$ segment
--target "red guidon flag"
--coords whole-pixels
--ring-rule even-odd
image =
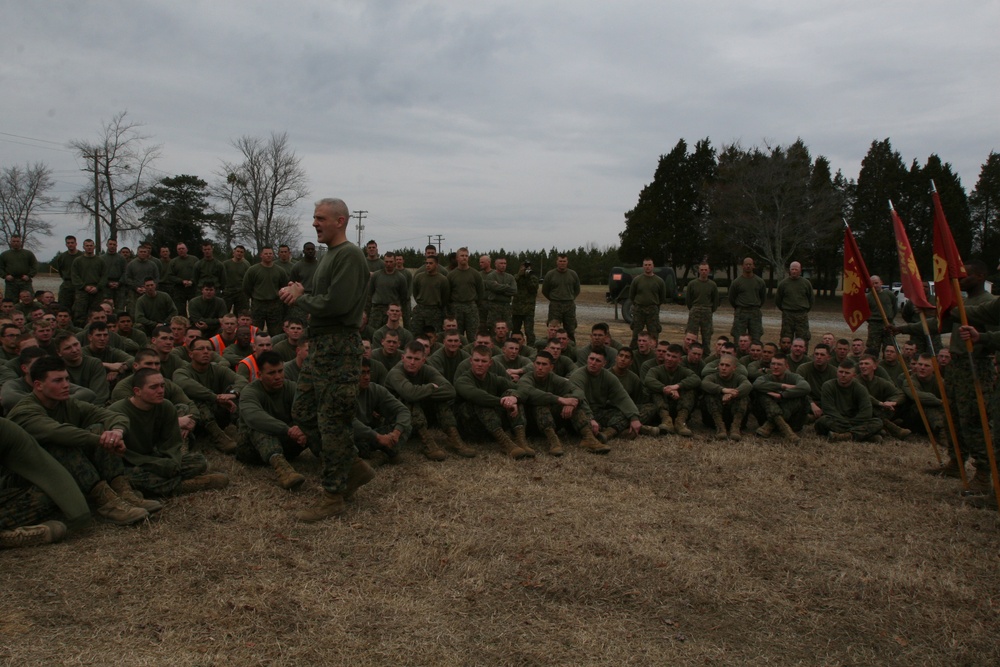
[[[932,195],[934,210],[933,251],[934,272],[936,304],[939,321],[943,319],[953,307],[957,305],[960,295],[956,294],[953,287],[952,279],[961,279],[967,276],[964,264],[959,254],[945,216],[937,190],[933,190]]]
[[[872,287],[870,279],[851,229],[848,225],[845,230],[844,247],[843,292],[843,317],[853,332],[857,330],[861,325],[871,317],[871,311],[864,291]]]
[[[902,222],[894,208],[890,208],[891,212],[900,267],[902,290],[905,296],[919,309],[929,309],[934,308],[927,299],[913,252]]]

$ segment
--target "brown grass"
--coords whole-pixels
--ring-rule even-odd
[[[231,489],[170,500],[160,519],[133,530],[106,526],[52,547],[0,552],[0,570],[6,599],[0,610],[0,663],[12,665],[207,665],[398,664],[431,665],[898,664],[994,665],[1000,662],[998,611],[992,599],[1000,586],[997,552],[998,514],[962,505],[957,483],[920,474],[935,458],[925,442],[832,445],[810,435],[798,446],[750,437],[739,443],[716,443],[699,427],[695,439],[665,438],[618,442],[609,457],[590,456],[571,444],[567,456],[514,463],[485,445],[479,458],[431,463],[410,448],[399,465],[381,468],[345,517],[315,525],[295,524],[291,513],[316,499],[315,481],[295,495],[273,486],[269,469],[248,468],[211,453],[212,463],[233,476]],[[306,458],[295,465],[315,480],[316,462]]]

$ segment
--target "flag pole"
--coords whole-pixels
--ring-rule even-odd
[[[977,400],[978,408],[990,465],[992,485],[1000,510],[1000,477],[998,471],[987,410],[982,386],[974,359],[974,345],[971,339],[966,339],[965,346],[971,372],[973,377]],[[953,292],[959,312],[961,325],[967,328],[968,320],[959,279],[953,276],[949,270]],[[932,178],[931,183],[931,190],[935,205],[940,207],[940,202],[935,183]],[[960,467],[964,469],[964,461],[959,460]],[[943,207],[940,214],[944,220]]]
[[[939,465],[943,464],[939,450],[940,446],[935,437],[931,428],[922,403],[916,399],[916,407],[929,438],[933,450]],[[891,331],[891,326],[883,304],[878,295],[873,293],[873,298],[885,325],[885,330],[889,332],[892,343],[898,354],[898,358],[902,360],[902,355],[894,334]],[[914,397],[917,397],[916,388],[904,359],[901,367],[907,382]],[[860,264],[860,268],[867,279],[870,275],[859,251],[857,259]],[[845,226],[850,232],[850,228],[845,218],[841,218]]]

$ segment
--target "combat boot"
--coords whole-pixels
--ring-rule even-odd
[[[768,420],[755,431],[755,435],[762,437],[767,437],[771,435],[774,431],[774,426],[770,419]]]
[[[111,480],[109,485],[120,498],[130,505],[141,508],[152,514],[161,511],[164,506],[158,501],[146,499],[132,488],[127,478],[122,475]]]
[[[148,518],[150,514],[144,509],[130,505],[119,497],[106,481],[100,481],[88,494],[88,498],[96,507],[95,515],[109,522],[119,525],[130,525]]]
[[[775,424],[779,433],[789,440],[796,443],[800,442],[800,438],[782,416],[774,417]]]
[[[213,444],[217,450],[225,454],[234,454],[237,448],[237,442],[231,437],[215,422],[209,422],[205,427],[208,434]]]
[[[343,496],[345,500],[351,500],[358,489],[373,480],[375,476],[374,470],[367,462],[360,458],[355,458],[354,462],[348,476],[345,490]]]
[[[977,468],[975,474],[968,484],[968,488],[967,492],[971,495],[983,495],[989,493],[992,489],[990,473],[989,468]]]
[[[518,446],[524,451],[526,456],[531,457],[535,457],[536,453],[530,446],[527,440],[526,433],[526,426],[518,426],[514,428],[514,439]]]
[[[324,490],[321,499],[317,504],[310,508],[297,512],[296,517],[299,521],[310,523],[320,521],[327,518],[340,515],[347,511],[347,506],[343,495],[329,492]]]
[[[58,521],[48,521],[41,524],[29,526],[24,526],[9,530],[0,531],[0,548],[15,548],[60,542],[65,537],[67,530],[66,525]]]
[[[445,430],[449,448],[455,453],[462,457],[469,458],[474,458],[477,454],[476,450],[463,441],[457,428],[455,427],[450,427]]]
[[[660,416],[661,422],[658,428],[661,434],[666,435],[675,433],[673,418],[672,420],[669,410],[664,409],[660,411]]]
[[[658,427],[642,425],[639,430],[640,435],[649,436],[655,437],[660,435],[660,431]]]
[[[612,449],[604,442],[600,442],[589,427],[583,430],[580,446],[588,451],[598,454],[608,454]]]
[[[269,463],[276,473],[278,485],[282,488],[288,490],[296,490],[302,486],[306,478],[295,470],[283,455],[279,454],[275,454],[270,458]]]
[[[492,435],[501,447],[501,450],[511,458],[516,459],[522,459],[529,455],[512,440],[504,430],[501,428],[492,432]]]
[[[729,440],[738,441],[742,439],[741,426],[745,413],[735,413],[733,416],[733,420],[729,430]]]
[[[689,428],[686,423],[689,413],[687,410],[679,410],[676,418],[674,421],[674,425],[676,433],[684,437],[692,437],[693,433]]]
[[[424,445],[424,454],[427,459],[434,461],[443,461],[448,457],[444,450],[440,448],[436,441],[430,433],[428,429],[419,429],[418,434],[421,441]]]
[[[556,432],[553,428],[548,428],[543,431],[549,447],[548,452],[551,456],[562,456],[564,452],[563,446]]]
[[[944,477],[959,478],[961,477],[959,466],[959,464],[955,458],[951,457],[944,464],[926,469],[923,471],[927,474]]]
[[[833,442],[843,442],[852,440],[852,434],[848,432],[840,433],[833,432],[831,431],[828,435],[828,441]]]
[[[912,434],[911,430],[903,428],[888,420],[883,420],[883,424],[888,434],[897,439],[902,441]]]
[[[606,427],[599,432],[596,437],[600,442],[606,444],[616,437],[618,433],[617,429],[610,427]]]
[[[181,483],[180,490],[182,494],[212,490],[217,490],[225,488],[229,485],[230,481],[228,475],[224,473],[219,472],[204,474],[185,480]]]
[[[727,432],[722,414],[718,412],[714,412],[710,415],[716,428],[715,439],[722,440],[727,439]]]

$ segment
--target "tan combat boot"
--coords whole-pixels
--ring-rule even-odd
[[[96,507],[95,514],[102,519],[118,525],[130,525],[146,519],[150,516],[147,511],[139,507],[132,506],[119,497],[106,481],[100,481],[88,494],[88,498]]]
[[[716,428],[715,439],[722,440],[727,439],[727,433],[723,416],[720,411],[711,413],[711,417]]]
[[[526,427],[522,426],[518,426],[514,428],[514,439],[518,446],[524,451],[526,456],[531,457],[535,457],[536,453],[530,446],[527,440],[526,433]]]
[[[48,521],[41,524],[29,526],[24,526],[9,530],[0,531],[0,548],[15,548],[60,542],[65,537],[67,530],[66,525],[58,521]]]
[[[768,420],[756,430],[755,435],[762,437],[767,437],[771,435],[774,431],[774,424],[769,420]]]
[[[833,432],[831,431],[828,435],[828,441],[833,442],[844,442],[853,440],[852,434],[848,432],[840,433]]]
[[[549,428],[544,430],[544,434],[546,438],[549,447],[548,452],[551,456],[562,456],[564,452],[563,446],[554,428]]]
[[[796,443],[800,442],[800,438],[785,420],[782,416],[778,416],[773,419],[779,433],[789,440]]]
[[[221,472],[215,473],[207,473],[185,480],[181,483],[180,490],[182,494],[221,489],[226,488],[230,482],[228,475]]]
[[[657,427],[662,435],[675,433],[674,423],[669,411],[669,410],[663,408],[660,413],[661,424]]]
[[[640,435],[656,437],[660,435],[660,431],[658,427],[644,425],[641,426],[639,431]]]
[[[455,453],[462,457],[469,458],[474,458],[477,454],[476,450],[463,441],[457,428],[455,427],[450,427],[445,430],[447,437],[449,448]]]
[[[287,490],[296,490],[301,487],[305,481],[305,477],[294,469],[284,456],[280,454],[275,454],[270,458],[269,463],[275,471],[277,475],[277,482],[280,487]]]
[[[958,463],[955,458],[951,457],[944,464],[923,470],[925,473],[938,476],[956,478],[960,478],[961,476]]]
[[[209,422],[205,427],[210,439],[217,450],[225,454],[234,454],[237,448],[237,442],[231,437],[215,422]]]
[[[127,478],[122,475],[111,480],[109,485],[120,498],[130,505],[141,508],[152,514],[160,511],[163,507],[162,503],[155,500],[145,499],[137,492],[132,488]]]
[[[687,410],[679,410],[676,418],[674,421],[674,425],[676,433],[684,437],[692,437],[693,433],[689,428],[686,423],[689,413]]]
[[[883,422],[885,429],[891,436],[899,440],[905,440],[908,436],[912,434],[911,430],[903,428],[897,425],[890,420],[884,419]]]
[[[346,483],[346,488],[343,496],[345,500],[351,500],[358,489],[375,478],[375,471],[367,462],[360,458],[355,458]]]
[[[320,501],[312,507],[298,512],[295,517],[300,521],[305,522],[316,522],[330,517],[342,515],[348,509],[343,495],[329,492],[324,490]]]
[[[597,440],[605,444],[606,444],[616,437],[618,433],[617,429],[610,427],[606,427],[599,432],[596,436]]]
[[[492,432],[492,435],[501,447],[501,450],[511,458],[516,459],[522,459],[529,455],[512,440],[502,428]]]
[[[595,436],[591,428],[588,426],[581,435],[581,439],[580,446],[590,452],[597,454],[608,454],[612,449],[604,442],[599,441]]]
[[[729,430],[729,440],[738,441],[742,439],[741,426],[746,412],[738,412],[733,414],[733,420]]]
[[[969,480],[967,493],[971,495],[983,495],[989,493],[992,489],[990,470],[987,468],[976,467],[974,476]]]
[[[424,444],[424,454],[427,459],[434,461],[444,461],[447,457],[446,452],[438,445],[436,441],[430,433],[428,429],[419,429],[418,434],[422,443]]]

